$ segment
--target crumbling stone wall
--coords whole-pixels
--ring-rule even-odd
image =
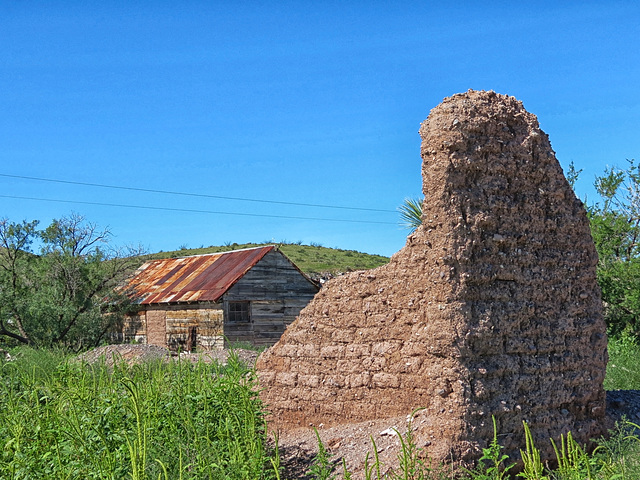
[[[602,387],[607,359],[605,327],[595,272],[597,257],[582,203],[574,195],[535,116],[526,111],[517,99],[492,92],[471,91],[445,99],[422,125],[423,224],[386,266],[366,272],[358,272],[332,280],[299,315],[277,344],[260,356],[257,366],[264,398],[279,429],[322,424],[329,425],[404,415],[421,406],[416,422],[418,442],[437,460],[469,461],[477,458],[492,436],[492,414],[495,418],[506,453],[516,459],[524,441],[522,421],[526,421],[544,456],[553,457],[549,440],[571,431],[579,443],[603,432],[606,396]]]

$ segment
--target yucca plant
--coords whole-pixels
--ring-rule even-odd
[[[422,206],[423,198],[405,198],[403,204],[398,209],[400,216],[402,226],[408,229],[412,232],[416,230],[422,223]]]

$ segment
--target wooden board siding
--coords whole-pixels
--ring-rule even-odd
[[[223,297],[223,306],[226,314],[230,302],[250,301],[250,322],[225,322],[224,329],[225,338],[229,343],[240,342],[249,342],[255,345],[271,345],[277,342],[287,325],[294,321],[297,316],[318,291],[318,287],[309,280],[283,255],[277,251],[270,252],[233,286],[228,291]]]

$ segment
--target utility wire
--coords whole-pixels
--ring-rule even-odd
[[[197,213],[225,215],[238,216],[244,216],[302,220],[324,221],[331,222],[356,223],[367,224],[376,224],[397,225],[397,223],[392,222],[374,221],[339,219],[277,215],[218,211],[191,209],[187,209],[166,207],[159,207],[139,205],[121,204],[94,202],[74,200],[66,200],[23,196],[3,195],[0,194],[0,198],[16,199],[60,203],[115,207],[167,211]]]
[[[64,184],[77,185],[113,189],[173,195],[205,198],[209,198],[229,200],[249,202],[311,207],[350,210],[380,212],[397,214],[397,210],[392,210],[332,205],[305,203],[280,201],[238,197],[234,197],[214,195],[150,189],[95,183],[55,179],[8,174],[0,173],[0,177]],[[292,217],[280,217],[283,218],[294,218]]]

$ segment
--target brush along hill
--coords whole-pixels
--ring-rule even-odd
[[[357,251],[323,247],[316,245],[304,245],[300,243],[279,243],[278,247],[298,268],[315,279],[319,279],[323,277],[330,277],[345,272],[371,269],[389,263],[388,257],[363,253]],[[273,244],[273,242],[234,244],[220,246],[212,246],[195,249],[184,249],[168,252],[161,252],[147,256],[144,260],[160,258],[173,258],[229,251],[256,247]]]

